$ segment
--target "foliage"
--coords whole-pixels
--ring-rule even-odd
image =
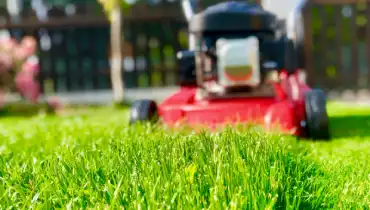
[[[130,3],[129,5],[125,0],[98,0],[98,1],[103,7],[106,14],[109,19],[111,18],[111,13],[113,9],[120,5],[121,9],[126,10],[130,7]]]
[[[37,47],[37,42],[33,37],[27,36],[22,39],[20,43],[13,38],[9,37],[0,40],[0,105],[5,106],[5,94],[12,92],[16,92],[31,103],[36,103],[40,97],[41,93],[41,89],[37,79],[40,68],[38,59],[36,55]],[[48,102],[50,109],[55,109],[60,108],[61,105],[57,99],[54,98]]]
[[[256,127],[230,129],[214,134],[206,132],[195,134],[184,129],[176,132],[156,126],[138,125],[131,128],[127,127],[127,112],[114,110],[110,108],[99,109],[91,108],[87,114],[67,117],[3,118],[0,125],[0,181],[1,209],[124,209],[184,209],[367,209],[370,201],[370,169],[368,165],[370,132],[368,128],[370,109],[334,105],[328,107],[335,139],[331,142],[297,141],[290,137],[263,133]]]
[[[37,42],[31,37],[25,37],[19,44],[14,38],[8,38],[0,40],[0,87],[1,91],[2,103],[4,103],[3,98],[5,93],[11,91],[17,91],[20,95],[24,97],[28,100],[32,102],[36,102],[40,95],[40,88],[38,83],[35,78],[36,78],[39,72],[39,65],[37,57],[35,55]]]

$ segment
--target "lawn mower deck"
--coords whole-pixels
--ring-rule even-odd
[[[219,126],[249,123],[248,124],[262,125],[266,131],[278,130],[283,133],[304,138],[323,139],[329,139],[328,118],[326,111],[326,99],[323,91],[316,89],[312,89],[303,83],[299,83],[296,75],[287,76],[279,82],[272,84],[274,95],[257,96],[253,95],[249,96],[241,94],[239,95],[227,95],[224,97],[196,97],[200,89],[196,86],[182,86],[180,89],[158,105],[153,100],[141,100],[134,103],[131,110],[131,124],[135,121],[147,121],[160,118],[163,123],[169,126],[174,127],[184,125],[190,126],[194,128],[202,127],[215,128]]]
[[[284,131],[289,133],[298,135],[303,134],[297,122],[304,120],[295,115],[302,103],[296,103],[285,100],[280,101],[276,98],[267,96],[241,97],[209,98],[197,99],[197,87],[182,87],[179,91],[168,98],[163,103],[158,106],[158,112],[163,122],[170,126],[181,125],[190,125],[195,128],[204,126],[212,128],[219,126],[228,125],[239,123],[246,123],[261,124],[266,126],[266,128],[272,128],[274,122],[282,122]]]

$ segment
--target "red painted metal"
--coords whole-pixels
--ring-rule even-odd
[[[310,89],[307,85],[299,81],[298,74],[289,75],[283,71],[280,74],[280,81],[272,84],[275,91],[275,97],[259,97],[216,99],[208,99],[196,100],[195,95],[198,87],[194,86],[183,86],[180,90],[169,97],[162,103],[158,107],[159,114],[165,124],[171,125],[175,125],[179,123],[184,123],[191,126],[204,125],[208,127],[233,123],[243,123],[247,122],[256,123],[264,126],[268,130],[274,129],[276,125],[284,133],[298,136],[305,137],[305,132],[300,123],[305,120],[304,93]]]

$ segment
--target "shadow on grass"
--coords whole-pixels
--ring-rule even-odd
[[[361,137],[370,137],[370,116],[362,115],[353,115],[351,116],[334,116],[330,117],[330,127],[333,139],[334,138],[340,138]]]
[[[73,105],[75,104],[64,105],[57,111],[51,109],[47,103],[32,104],[24,103],[11,103],[13,104],[8,104],[4,107],[0,109],[0,118],[31,118],[38,115],[42,114],[46,114],[49,116],[92,116],[95,111],[104,108],[115,110],[125,110],[130,107],[126,104],[114,105],[112,106],[92,104],[87,104]]]
[[[54,115],[55,113],[47,103],[32,104],[22,103],[15,103],[13,104],[9,104],[4,107],[0,110],[0,117],[21,117],[26,118],[35,116],[41,114],[39,113],[44,113],[50,115]],[[74,113],[75,112],[79,113],[82,110],[88,110],[102,107],[99,105],[65,105],[61,110],[70,112]]]
[[[4,107],[0,110],[0,117],[24,117],[26,118],[35,116],[39,114],[41,113],[39,112],[46,112],[48,111],[48,107],[47,104],[22,104],[19,103],[15,104],[9,104]]]

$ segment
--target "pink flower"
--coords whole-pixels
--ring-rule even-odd
[[[18,47],[17,41],[13,38],[9,38],[5,39],[1,39],[0,42],[0,46],[6,51],[11,51],[15,48]]]
[[[36,82],[31,74],[27,72],[20,72],[16,75],[15,82],[16,86],[21,95],[22,95],[27,99],[33,102],[36,102],[40,95],[40,88],[38,83]]]
[[[41,92],[40,87],[38,83],[34,77],[38,74],[40,69],[39,64],[38,58],[34,55],[37,49],[37,43],[35,39],[29,36],[23,39],[20,44],[13,38],[0,39],[0,72],[1,76],[6,76],[11,78],[8,85],[15,84],[17,91],[24,97],[28,100],[32,102],[36,102],[40,96]],[[4,94],[4,90],[0,90],[0,106],[5,103],[3,99]],[[14,69],[16,73],[15,77],[9,74],[9,69]]]
[[[22,71],[29,73],[33,76],[35,76],[39,73],[40,67],[38,63],[39,62],[34,62],[31,60],[27,60],[22,66]]]
[[[24,60],[29,56],[27,51],[23,48],[22,47],[18,47],[14,49],[13,50],[13,55],[16,60],[18,60],[23,61]]]
[[[32,37],[28,36],[23,38],[20,44],[20,48],[23,50],[27,57],[32,56],[35,52],[37,47],[37,43],[35,39]]]

